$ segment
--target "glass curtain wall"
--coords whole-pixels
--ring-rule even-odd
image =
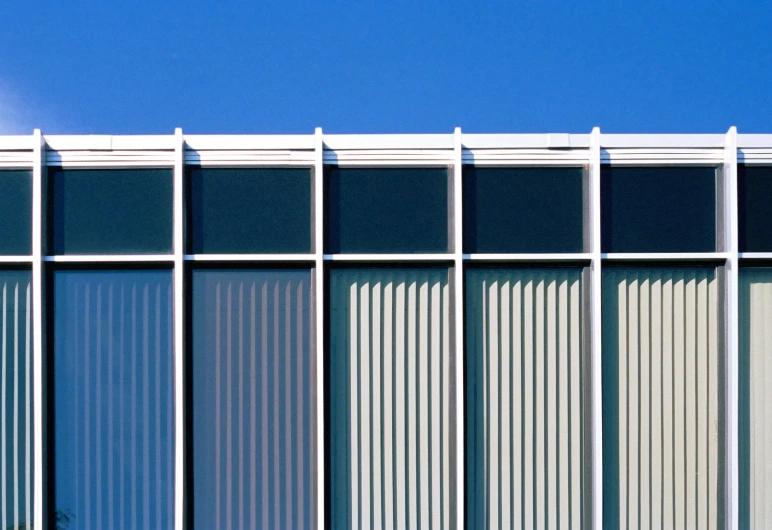
[[[579,528],[583,526],[583,387],[583,310],[581,269],[486,268],[468,270],[466,274],[466,407],[467,503],[469,528],[531,528],[537,525]]]
[[[334,269],[330,273],[330,361],[330,421],[331,527],[336,528],[457,528],[450,502],[456,472],[452,464],[453,438],[451,377],[454,360],[450,345],[450,298],[447,268]]]
[[[284,528],[288,529],[313,528],[315,519],[316,435],[316,368],[313,337],[314,302],[310,270],[203,270],[193,270],[191,378],[191,435],[193,524],[197,528]]]
[[[669,527],[674,528],[718,528],[723,526],[723,448],[721,390],[723,375],[719,323],[719,284],[715,267],[605,267],[603,274],[603,380],[604,524],[621,528]]]
[[[135,270],[113,271],[90,270],[86,271],[56,271],[53,275],[54,301],[53,374],[55,490],[56,514],[69,520],[69,530],[100,528],[174,528],[174,464],[175,458],[172,272],[163,270],[149,271]]]

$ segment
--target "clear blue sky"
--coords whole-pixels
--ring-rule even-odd
[[[189,133],[311,133],[316,125],[331,133],[450,132],[457,125],[467,132],[587,132],[596,124],[605,132],[724,132],[733,124],[742,132],[772,132],[772,2],[724,4],[709,2],[480,2],[388,2],[388,8],[369,2],[207,2],[55,2],[49,3],[5,1],[0,21],[0,133],[28,133],[37,126],[45,133],[171,133],[177,125]]]

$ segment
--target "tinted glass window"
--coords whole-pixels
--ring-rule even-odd
[[[173,211],[173,179],[171,169],[65,170],[54,168],[50,173],[52,215],[50,219],[51,249],[54,254],[91,254],[170,253],[172,249]]]
[[[74,522],[70,528],[174,528],[174,446],[175,440],[172,287],[172,273],[168,271],[132,271],[117,272],[93,271],[59,271],[54,274],[53,395],[54,400],[55,506],[58,513],[70,514]]]
[[[327,237],[326,253],[389,253],[446,252],[448,248],[448,169],[436,168],[371,169],[333,168],[328,171],[326,181]]]
[[[192,461],[194,520],[196,528],[314,528],[316,519],[313,509],[316,489],[315,440],[315,359],[313,355],[311,275],[309,270],[198,270],[193,272],[192,399]]]
[[[706,167],[616,167],[604,166],[601,173],[602,185],[602,252],[711,252],[716,250],[716,169]]]
[[[464,253],[538,253],[581,252],[583,248],[583,170],[579,168],[479,168],[465,165],[463,174],[464,204]]]
[[[33,464],[32,369],[30,271],[0,271],[0,312],[2,333],[0,337],[1,354],[0,391],[0,440],[2,447],[0,454],[0,469],[2,473],[0,497],[0,528],[30,528],[33,514]]]
[[[744,252],[772,252],[772,212],[770,208],[770,201],[772,197],[772,167],[759,167],[740,165],[738,169],[738,205],[739,227],[739,251]]]
[[[30,255],[32,247],[31,239],[32,201],[32,180],[30,171],[0,171],[0,254],[7,255]]]
[[[188,172],[188,253],[303,253],[311,251],[311,228],[312,224],[311,205],[311,170],[303,168],[257,169],[213,169],[191,168]]]

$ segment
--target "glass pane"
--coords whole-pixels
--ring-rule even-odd
[[[330,168],[326,176],[326,203],[327,214],[326,253],[439,253],[448,251],[448,170],[443,168],[388,168],[384,169]]]
[[[315,528],[316,472],[315,447],[316,368],[312,330],[314,314],[310,270],[197,270],[193,272],[192,425],[192,459],[194,523],[197,528]]]
[[[172,169],[66,170],[55,168],[50,171],[51,195],[50,251],[56,254],[163,254],[172,252],[173,208],[173,186]]]
[[[464,206],[464,253],[554,253],[583,252],[583,168],[479,168],[464,165],[463,180]]]
[[[601,174],[602,184],[602,252],[712,252],[716,250],[716,169],[708,167],[623,167],[603,166]]]
[[[772,198],[772,167],[765,167],[738,165],[738,206],[739,228],[739,251],[744,252],[772,252],[772,215],[770,211],[770,198]]]
[[[32,206],[32,177],[30,171],[0,171],[0,255],[30,255],[32,247],[31,236]]]
[[[72,518],[69,530],[99,528],[174,528],[174,446],[175,442],[172,273],[168,271],[129,271],[116,272],[102,271],[58,271],[54,273],[54,314],[53,373],[55,413],[55,510]]]
[[[32,392],[31,375],[32,365],[31,334],[30,271],[0,271],[0,289],[2,320],[2,351],[0,385],[0,414],[0,442],[2,446],[0,453],[0,520],[1,528],[28,528],[32,521],[33,509],[33,475]]]
[[[719,284],[715,268],[641,268],[604,268],[602,284],[603,489],[605,526],[619,528],[679,527],[686,528],[718,528],[723,526],[723,408],[720,397],[723,379],[723,368],[719,316]]]
[[[189,168],[188,173],[188,253],[306,253],[311,251],[311,229],[312,225],[311,204],[311,170],[306,168],[234,169],[213,169]]]
[[[589,487],[583,480],[584,471],[582,453],[583,426],[582,339],[582,300],[581,269],[497,269],[470,269],[466,275],[466,409],[467,503],[469,528],[510,528],[514,527],[545,528],[552,526],[582,528],[583,496]],[[561,518],[559,524],[554,519],[558,512]]]
[[[447,269],[339,269],[330,272],[330,477],[331,527],[336,529],[367,528],[455,528],[461,525],[453,520],[455,512],[451,504],[456,472],[453,465],[454,429],[451,412],[454,408],[451,387],[454,364],[451,351],[450,298]]]
[[[745,268],[740,271],[739,308],[740,312],[739,399],[739,469],[740,529],[768,528],[772,523],[772,507],[769,502],[772,491],[772,437],[772,403],[769,390],[772,382],[772,335],[769,331],[772,327],[772,268]]]

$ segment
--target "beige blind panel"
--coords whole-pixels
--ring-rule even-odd
[[[719,528],[721,519],[719,396],[719,292],[715,269],[701,268],[612,268],[604,271],[603,286],[604,499],[606,524],[623,528]]]
[[[740,277],[740,491],[740,528],[772,528],[772,405],[772,302],[772,268],[742,270]]]
[[[480,269],[468,271],[466,285],[467,353],[467,457],[469,528],[582,528],[582,329],[581,270]]]
[[[330,341],[331,503],[333,528],[453,528],[450,491],[453,478],[451,451],[453,445],[451,415],[450,295],[447,269],[372,269],[368,270],[335,270],[330,274]]]

